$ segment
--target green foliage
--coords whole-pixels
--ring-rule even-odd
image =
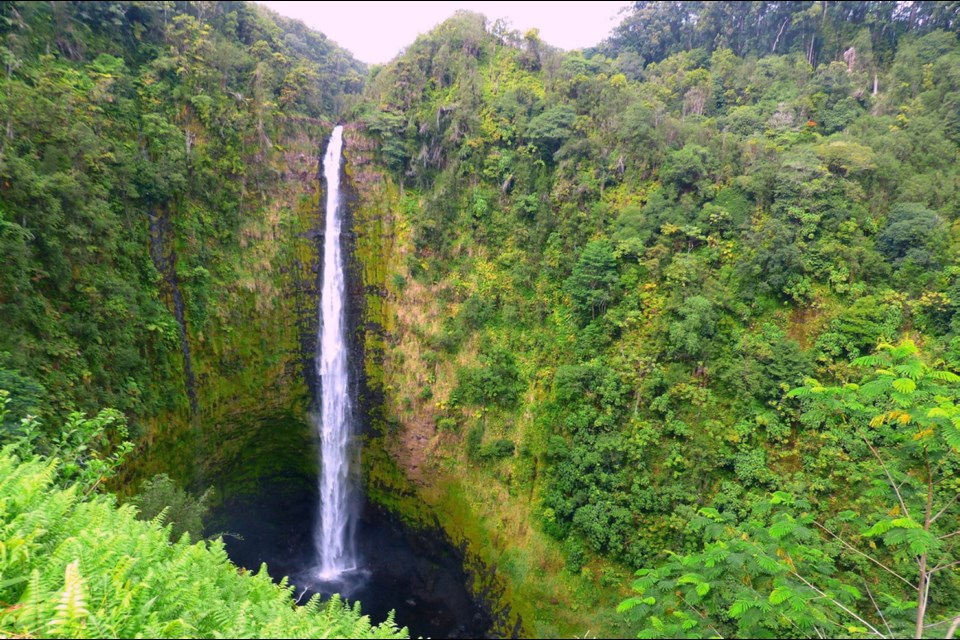
[[[138,517],[143,520],[159,522],[168,526],[170,530],[171,542],[177,542],[185,533],[193,541],[203,540],[204,520],[209,508],[208,503],[211,492],[210,488],[197,498],[180,487],[166,474],[159,474],[142,482],[140,493],[132,497],[128,502],[137,508]]]
[[[850,593],[838,580],[827,577],[821,587],[807,580],[806,575],[828,576],[835,570],[831,556],[810,543],[816,539],[810,515],[797,519],[774,499],[759,505],[750,518],[737,524],[731,517],[710,508],[701,509],[688,526],[703,539],[703,551],[683,556],[673,555],[658,567],[639,571],[633,585],[637,595],[621,603],[619,610],[642,625],[641,637],[781,637],[792,634],[808,637],[823,629],[846,636],[849,623],[838,621],[831,606],[844,607],[860,597],[858,592]],[[809,504],[790,499],[791,508],[809,508]]]
[[[949,374],[960,362],[955,218],[960,206],[960,88],[956,6],[951,3],[635,3],[609,42],[583,52],[563,52],[472,13],[460,12],[372,73],[360,99],[363,67],[320,35],[246,3],[9,3],[2,6],[4,141],[0,146],[0,313],[0,380],[17,412],[39,415],[33,420],[3,419],[4,439],[27,438],[43,451],[63,450],[64,469],[91,492],[122,449],[118,415],[65,419],[73,407],[115,406],[136,425],[143,416],[186,412],[187,356],[193,352],[201,408],[231,406],[254,388],[287,386],[292,338],[272,339],[296,279],[309,277],[304,217],[289,210],[314,206],[292,178],[321,147],[327,121],[352,118],[359,207],[377,213],[368,238],[383,234],[367,291],[389,291],[378,314],[436,295],[439,318],[412,312],[382,319],[391,345],[417,346],[429,374],[455,376],[455,384],[396,390],[409,400],[437,401],[436,428],[464,436],[470,482],[503,484],[505,500],[534,502],[511,511],[536,513],[577,573],[598,554],[659,576],[635,608],[647,634],[853,635],[906,629],[923,599],[904,592],[897,578],[824,532],[819,524],[901,575],[917,571],[914,557],[944,562],[952,539],[932,540],[959,527],[951,510],[930,524],[921,515],[927,488],[938,508],[955,486],[957,433]],[[57,633],[75,634],[95,604],[86,567],[61,563],[56,594],[44,592]],[[855,358],[909,334],[941,365],[921,365],[899,352],[854,390]],[[937,622],[960,605],[960,588],[948,570],[937,570],[925,618]],[[156,504],[187,499],[161,482]],[[904,495],[898,503],[872,446]],[[784,396],[810,376],[824,383]],[[382,273],[383,265],[401,265],[405,274]],[[919,460],[934,459],[933,481]]]
[[[607,307],[614,299],[617,280],[616,265],[612,246],[607,240],[596,240],[586,245],[564,286],[573,301],[574,309],[584,324],[604,313]]]
[[[20,429],[14,416],[38,416],[41,410],[45,389],[35,381],[19,374],[19,372],[0,369],[0,394],[5,398],[8,411],[2,425],[5,440],[12,436],[5,435],[11,432],[15,433]]]
[[[576,112],[571,105],[561,104],[547,110],[530,120],[526,129],[526,135],[549,159],[573,133],[572,126],[576,118]]]
[[[921,5],[908,12],[893,4],[866,2],[847,2],[825,11],[813,5],[802,3],[676,2],[644,1],[633,2],[633,9],[616,29],[606,48],[615,53],[633,53],[646,62],[658,62],[675,53],[702,48],[719,51],[723,47],[740,57],[761,56],[792,51],[803,51],[810,63],[835,54],[830,48],[835,41],[851,43],[863,25],[869,25],[876,54],[888,58],[899,40],[911,32],[928,32],[955,26],[956,10],[953,6]],[[808,39],[810,32],[816,33],[820,38]]]
[[[942,221],[935,213],[918,203],[895,204],[888,215],[887,226],[877,235],[877,248],[886,258],[898,266],[906,262],[924,269],[935,268],[940,261],[937,254],[943,251],[945,229]]]
[[[92,418],[86,418],[83,413],[76,412],[69,414],[65,422],[50,440],[42,438],[32,443],[39,450],[62,461],[61,481],[84,489],[88,494],[115,474],[133,448],[133,444],[127,440],[126,418],[116,410],[105,409]]]
[[[4,5],[0,40],[5,62],[0,79],[6,137],[0,155],[0,249],[6,264],[0,276],[0,314],[5,320],[0,342],[0,385],[11,392],[14,404],[57,423],[73,408],[117,407],[137,424],[150,415],[186,409],[184,351],[201,352],[222,319],[229,317],[234,329],[243,322],[241,297],[226,293],[249,287],[241,257],[248,243],[241,233],[257,233],[271,198],[282,198],[281,154],[303,138],[322,138],[322,127],[309,123],[331,118],[360,89],[362,66],[319,34],[252,4],[103,2],[90,5]],[[275,251],[269,260],[291,262],[285,251]],[[226,370],[217,355],[210,358],[211,369]]]
[[[891,339],[902,322],[902,312],[896,303],[885,303],[873,296],[866,296],[859,299],[852,305],[837,316],[817,341],[817,349],[823,354],[822,358],[855,357],[871,350],[879,341]]]
[[[482,461],[495,461],[510,457],[514,455],[515,447],[514,443],[510,440],[504,439],[497,439],[482,445],[477,454],[478,459]]]
[[[128,434],[125,417],[115,410],[107,409],[90,419],[80,412],[70,413],[60,428],[47,433],[36,416],[29,415],[20,418],[20,425],[18,429],[4,433],[0,444],[11,446],[26,455],[40,454],[56,458],[60,464],[57,479],[62,486],[70,486],[82,490],[85,495],[89,495],[117,473],[125,458],[133,448],[133,444],[127,439]],[[9,392],[0,388],[0,424],[5,423],[18,407],[11,400]]]
[[[451,402],[455,404],[482,405],[490,405],[504,407],[512,407],[517,403],[522,385],[515,357],[507,350],[494,346],[480,355],[480,367],[459,369],[457,373],[457,386],[451,395]]]
[[[118,507],[110,496],[79,497],[83,486],[57,487],[51,479],[64,473],[57,460],[34,457],[22,459],[9,446],[0,451],[0,501],[5,505],[0,538],[0,599],[9,605],[0,618],[0,627],[7,635],[81,638],[94,637],[210,637],[216,635],[236,637],[349,637],[406,638],[405,630],[398,630],[391,621],[373,627],[357,605],[348,606],[337,596],[322,604],[318,595],[304,606],[294,605],[292,587],[274,584],[264,568],[255,575],[240,572],[228,561],[222,541],[190,544],[186,537],[175,543],[170,542],[171,527],[136,519],[133,506]]]
[[[679,354],[694,358],[701,357],[705,352],[709,339],[715,334],[717,322],[717,315],[713,303],[701,296],[693,296],[685,301],[677,310],[678,320],[672,323],[669,328],[670,343]]]
[[[451,295],[434,319],[443,329],[430,338],[430,366],[457,375],[450,406],[465,419],[467,455],[475,462],[504,424],[515,425],[537,466],[531,492],[517,491],[517,479],[530,477],[523,454],[456,474],[463,483],[499,483],[510,500],[528,505],[576,572],[596,556],[650,571],[703,550],[705,539],[726,543],[746,534],[725,570],[724,587],[678,580],[694,569],[664,577],[664,608],[647,619],[646,634],[674,634],[853,635],[865,626],[788,573],[777,544],[805,544],[815,586],[886,633],[856,577],[861,575],[889,619],[906,624],[908,595],[894,588],[889,574],[820,531],[814,520],[866,551],[872,540],[880,562],[906,562],[912,541],[862,536],[874,523],[833,522],[847,506],[863,519],[889,509],[872,454],[862,440],[814,418],[818,411],[787,392],[811,376],[840,387],[852,379],[850,360],[912,332],[934,358],[959,363],[952,221],[960,201],[956,123],[958,42],[952,33],[956,12],[944,5],[880,3],[635,3],[609,42],[586,52],[561,53],[498,25],[482,34],[475,19],[460,16],[422,38],[370,81],[366,114],[392,177],[415,195],[396,210],[414,239],[403,260],[420,283]],[[940,577],[934,586],[937,616],[960,603],[958,585]],[[714,630],[673,594],[715,600]],[[722,514],[729,538],[690,525],[703,508]],[[505,348],[519,371],[517,377],[485,360],[489,343]],[[769,500],[777,489],[806,498],[808,512]],[[766,551],[760,562],[740,571],[759,544]],[[896,393],[908,393],[910,377],[897,375]],[[803,526],[796,541],[787,516]]]
[[[470,428],[466,435],[465,444],[465,448],[468,459],[472,461],[479,461],[481,457],[484,428],[482,424],[477,424]]]
[[[787,395],[803,400],[802,422],[820,430],[820,438],[839,445],[826,453],[834,459],[841,451],[847,471],[874,488],[851,495],[850,509],[840,512],[776,490],[768,500],[756,503],[746,518],[712,508],[702,508],[686,527],[703,541],[694,553],[672,554],[654,569],[642,569],[633,585],[638,594],[622,603],[619,610],[630,613],[642,627],[641,637],[701,637],[705,634],[744,637],[775,636],[798,633],[803,637],[868,633],[884,637],[903,637],[938,617],[942,623],[954,618],[952,607],[931,596],[933,585],[951,581],[943,572],[956,564],[944,540],[952,537],[960,524],[953,471],[960,462],[957,402],[960,398],[960,376],[927,366],[914,343],[908,340],[896,345],[883,344],[875,355],[860,357],[850,364],[870,370],[860,383],[829,387],[812,380]]]
[[[699,188],[701,182],[708,174],[705,160],[709,158],[708,150],[697,145],[689,144],[678,150],[670,153],[665,160],[660,173],[663,180],[666,184],[671,184],[681,191]]]

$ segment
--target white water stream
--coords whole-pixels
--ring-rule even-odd
[[[344,303],[345,291],[344,262],[341,249],[341,229],[339,188],[342,145],[342,127],[336,126],[331,136],[323,162],[327,192],[320,309],[319,350],[316,363],[321,387],[321,415],[315,421],[321,440],[320,515],[315,534],[315,542],[319,558],[318,577],[325,581],[335,581],[343,574],[357,569],[357,554],[353,539],[353,519],[350,485],[350,450],[353,424],[348,382],[348,348]]]

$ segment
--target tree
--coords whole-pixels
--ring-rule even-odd
[[[894,206],[889,214],[887,226],[877,235],[877,248],[887,259],[898,266],[906,262],[912,262],[918,266],[928,268],[937,264],[943,238],[945,234],[943,222],[935,213],[919,203],[902,203]]]
[[[677,310],[678,319],[669,325],[669,342],[677,354],[691,358],[702,357],[707,348],[710,340],[716,332],[717,316],[713,303],[705,297],[698,295],[686,299]]]
[[[530,120],[527,126],[526,133],[527,138],[536,145],[547,158],[551,157],[573,133],[572,127],[576,119],[576,113],[572,105],[562,104],[551,108]]]
[[[614,298],[613,288],[617,280],[616,263],[611,243],[606,240],[595,240],[587,244],[565,285],[565,289],[573,299],[575,310],[584,325],[604,312],[607,306]]]
[[[924,363],[914,342],[906,339],[897,346],[882,344],[876,354],[855,359],[851,364],[875,369],[860,385],[850,384],[838,387],[824,387],[813,381],[789,394],[809,400],[808,418],[861,441],[868,451],[875,485],[887,488],[872,504],[863,502],[873,513],[851,514],[851,524],[870,524],[861,536],[883,542],[873,563],[916,592],[915,638],[924,636],[934,577],[946,570],[959,565],[953,553],[960,527],[956,473],[960,467],[960,389],[960,377],[948,371],[934,369]],[[841,538],[821,525],[817,525],[830,536]],[[843,546],[861,554],[847,541]]]

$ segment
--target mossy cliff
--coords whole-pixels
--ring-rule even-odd
[[[139,449],[125,481],[165,471],[184,484],[202,485],[205,477],[232,457],[254,430],[239,427],[277,413],[303,416],[309,403],[316,327],[316,289],[321,190],[318,159],[338,113],[361,89],[365,67],[321,35],[252,3],[13,3],[0,6],[0,45],[10,61],[0,79],[5,102],[6,140],[0,153],[0,253],[10,260],[0,275],[0,308],[6,329],[0,335],[0,387],[9,391],[16,410],[37,415],[52,429],[73,409],[91,412],[110,406],[126,414]]]
[[[564,636],[590,629],[597,633],[623,634],[611,612],[610,593],[601,597],[589,568],[585,574],[565,571],[565,560],[557,544],[532,526],[533,494],[528,490],[517,492],[508,478],[493,479],[466,458],[461,443],[462,435],[443,428],[446,404],[456,383],[455,367],[476,359],[476,348],[463,352],[459,362],[440,362],[431,357],[430,337],[439,333],[444,319],[453,312],[445,305],[443,292],[411,277],[411,269],[416,269],[411,223],[421,203],[418,193],[399,187],[377,161],[377,143],[357,124],[345,131],[345,176],[355,194],[352,207],[356,259],[363,279],[363,313],[358,328],[364,346],[368,429],[363,444],[363,479],[367,498],[416,527],[441,529],[453,544],[462,548],[475,593],[493,603],[500,615],[494,631],[501,636],[539,637]]]
[[[261,431],[254,426],[269,416],[287,416],[304,421],[316,382],[313,360],[316,346],[320,230],[322,226],[322,185],[318,177],[318,158],[331,128],[321,125],[303,127],[301,122],[270,164],[278,179],[259,205],[260,215],[250,216],[241,229],[238,249],[231,257],[232,280],[217,283],[214,303],[208,304],[209,314],[198,329],[187,315],[187,343],[196,381],[197,410],[193,410],[184,395],[177,406],[147,419],[135,474],[146,476],[162,470],[189,484],[205,484],[205,475],[229,463]],[[173,363],[183,370],[180,357]]]

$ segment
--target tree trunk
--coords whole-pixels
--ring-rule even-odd
[[[927,554],[923,554],[920,558],[919,563],[918,600],[917,598],[918,607],[914,638],[922,640],[924,628],[924,622],[927,604],[926,599],[930,577],[927,571]]]

